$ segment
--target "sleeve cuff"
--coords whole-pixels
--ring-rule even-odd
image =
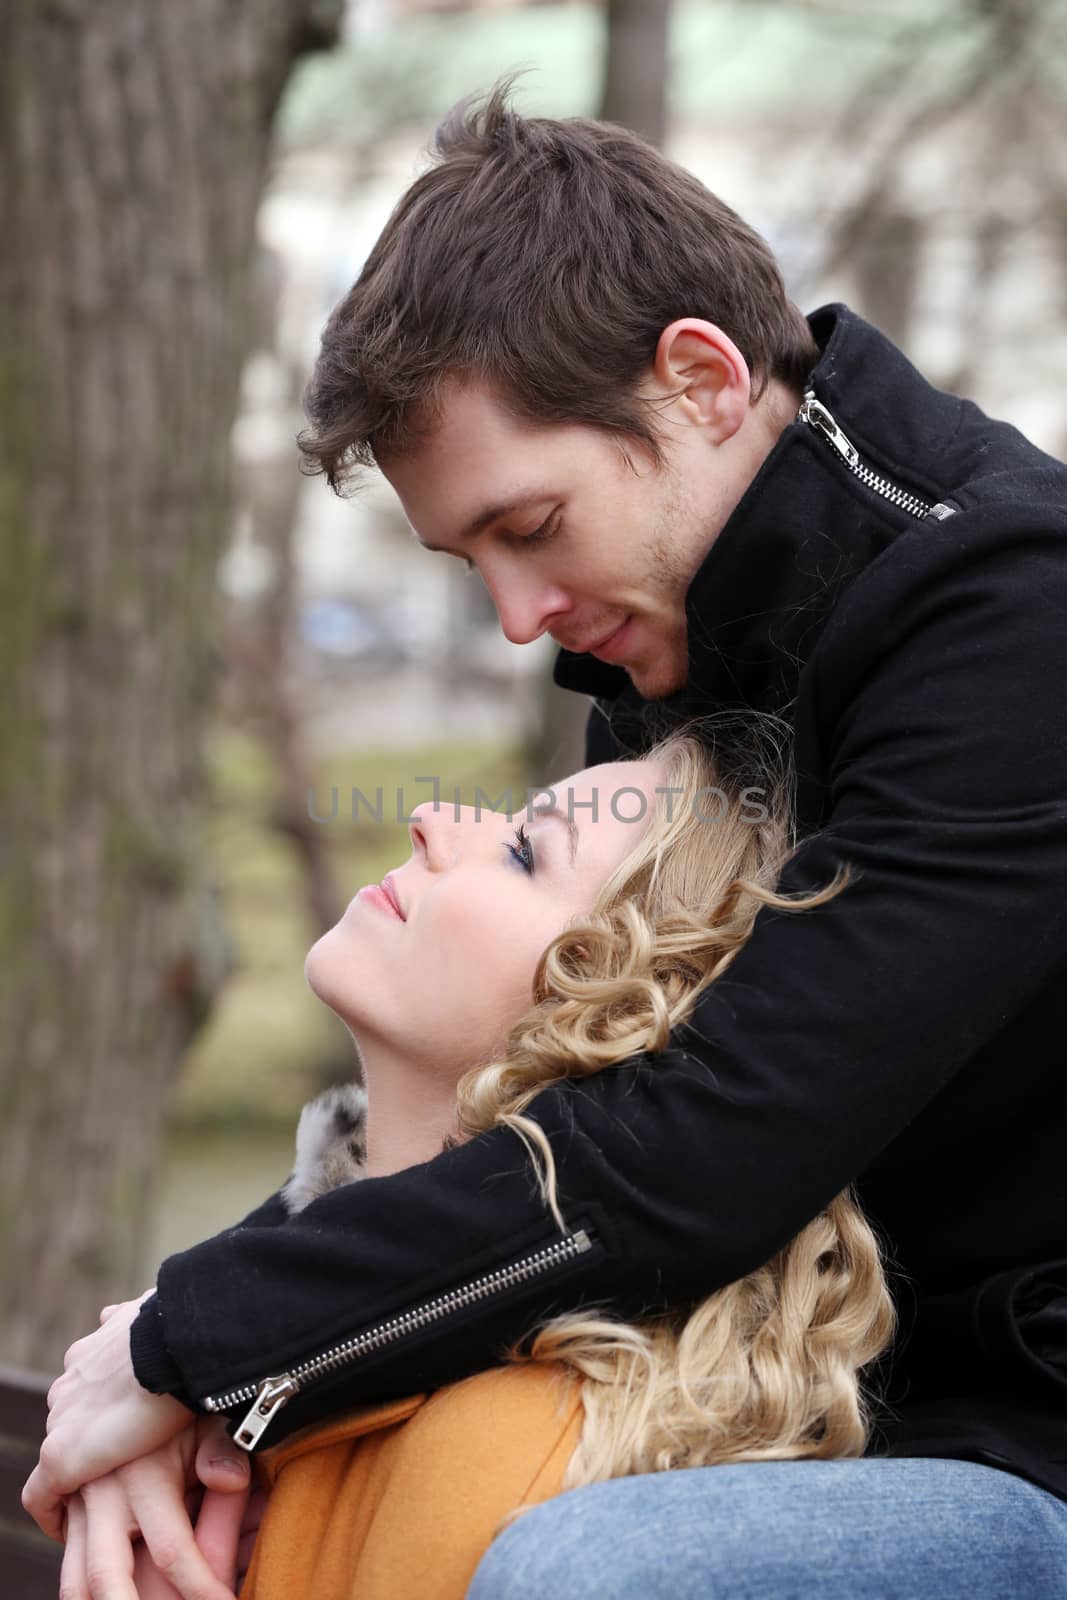
[[[201,1409],[186,1390],[181,1372],[166,1346],[163,1331],[162,1311],[158,1293],[145,1300],[130,1329],[130,1349],[134,1374],[141,1386],[155,1394],[169,1394],[192,1409]]]

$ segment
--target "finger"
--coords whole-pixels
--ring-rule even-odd
[[[215,1577],[231,1588],[235,1585],[239,1539],[247,1496],[247,1485],[244,1493],[207,1491],[196,1526],[195,1535],[196,1543]]]
[[[268,1494],[264,1488],[257,1486],[252,1490],[245,1508],[241,1529],[242,1535],[257,1532],[260,1525],[267,1504]]]
[[[48,1537],[60,1543],[64,1542],[64,1501],[44,1463],[40,1460],[27,1479],[22,1491],[22,1506]]]
[[[248,1572],[252,1560],[257,1534],[256,1530],[242,1534],[238,1542],[236,1580],[238,1582],[243,1581]]]
[[[139,1600],[177,1600],[177,1593],[155,1567],[143,1542],[139,1540],[134,1548],[134,1582]]]
[[[131,1509],[155,1565],[185,1600],[233,1600],[232,1590],[215,1577],[203,1553],[198,1549],[181,1494],[167,1477],[145,1461],[136,1477],[129,1477],[127,1488]]]
[[[239,1583],[244,1581],[252,1561],[255,1544],[268,1501],[268,1491],[258,1484],[249,1494],[241,1524],[237,1553],[236,1581]]]
[[[195,1460],[196,1476],[206,1488],[224,1494],[245,1490],[250,1484],[251,1468],[248,1452],[238,1449],[220,1418],[213,1418],[200,1426],[200,1439]]]
[[[104,1324],[119,1308],[117,1304],[110,1304],[103,1307],[99,1314],[99,1324]]]
[[[86,1527],[84,1506],[80,1495],[72,1495],[66,1504],[66,1543],[61,1568],[59,1593],[63,1600],[90,1600],[86,1569]]]
[[[109,1476],[84,1486],[81,1496],[85,1507],[86,1537],[85,1564],[92,1600],[138,1600],[133,1578],[133,1555],[130,1536],[137,1530],[131,1520],[125,1494],[117,1478]]]

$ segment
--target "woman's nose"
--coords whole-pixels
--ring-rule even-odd
[[[438,802],[426,801],[413,807],[409,816],[409,835],[416,853],[425,853],[428,866],[433,870],[441,870],[463,856],[473,843],[473,827],[480,818],[476,808],[461,806],[442,799]]]
[[[424,802],[412,807],[407,824],[414,854],[426,856],[428,866],[434,866],[433,856],[437,854],[436,831],[436,816],[432,802]]]

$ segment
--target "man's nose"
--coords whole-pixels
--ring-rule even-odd
[[[511,574],[482,574],[495,606],[502,631],[510,642],[521,645],[531,643],[547,631],[552,623],[571,609],[571,600],[563,590],[554,584],[532,579],[517,579]]]

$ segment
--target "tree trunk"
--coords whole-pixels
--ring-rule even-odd
[[[666,121],[667,53],[671,0],[607,0],[607,43],[603,91],[598,117],[629,127],[657,146],[663,143]]]
[[[867,212],[848,258],[857,287],[857,309],[895,343],[904,348],[909,346],[916,303],[919,289],[924,230],[919,218],[891,201],[880,198]]]
[[[0,187],[6,236],[0,279],[0,559],[0,1058],[0,1287],[6,1312],[0,1352],[6,1361],[54,1369],[69,1338],[93,1326],[101,1302],[130,1292],[153,1183],[165,1089],[217,986],[220,959],[198,828],[203,790],[201,739],[212,696],[215,569],[227,518],[229,438],[245,336],[246,283],[275,106],[296,54],[332,40],[341,0],[7,0],[0,39]]]

